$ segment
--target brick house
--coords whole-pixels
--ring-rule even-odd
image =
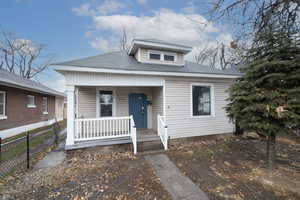
[[[39,83],[31,80],[24,79],[12,73],[10,73],[4,70],[0,70],[0,137],[5,138],[13,136],[29,130],[52,124],[56,120],[63,120],[65,111],[64,100],[65,97],[63,93],[58,92]]]

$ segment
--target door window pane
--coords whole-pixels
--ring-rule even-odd
[[[205,115],[210,115],[211,113],[211,87],[207,86],[193,86],[193,114],[194,116]]]

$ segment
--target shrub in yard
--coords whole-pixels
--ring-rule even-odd
[[[277,134],[295,134],[300,128],[300,54],[299,41],[289,33],[284,33],[273,31],[261,33],[256,37],[256,43],[250,51],[251,60],[247,66],[241,70],[244,74],[243,78],[238,79],[229,90],[230,94],[229,98],[230,102],[226,108],[230,118],[237,121],[240,127],[246,131],[254,131],[267,137],[267,155],[269,167],[272,168],[273,161],[275,156],[275,141]]]

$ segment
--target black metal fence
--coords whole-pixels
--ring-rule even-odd
[[[59,135],[59,133],[62,129],[57,122],[51,126],[45,130],[40,131],[36,133],[31,134],[28,132],[24,135],[20,137],[10,140],[6,141],[0,138],[0,178],[3,178],[9,174],[13,173],[15,170],[23,168],[30,168],[33,162],[37,159],[41,152],[45,152],[48,148],[54,145],[59,143],[60,140],[64,139],[64,135]]]

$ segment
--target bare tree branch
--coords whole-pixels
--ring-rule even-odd
[[[41,55],[45,47],[45,46],[40,44],[36,44],[29,40],[16,38],[12,33],[8,33],[2,30],[0,37],[0,68],[4,69],[10,72],[15,73],[26,79],[31,79],[39,73],[46,69],[50,64],[53,58],[50,58],[45,61]]]
[[[129,48],[128,39],[128,35],[127,31],[125,27],[123,27],[122,30],[122,34],[120,38],[120,50],[124,50],[127,51]]]

